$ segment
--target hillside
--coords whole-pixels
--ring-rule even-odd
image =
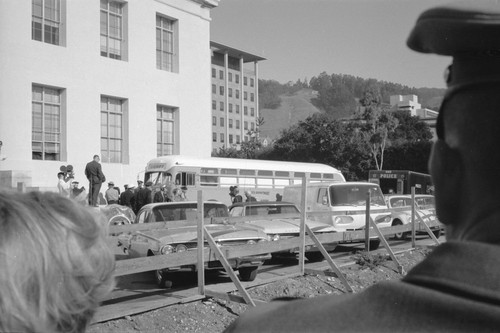
[[[260,116],[264,118],[264,124],[260,126],[260,135],[262,139],[268,137],[274,139],[278,137],[281,131],[305,119],[320,110],[311,103],[311,98],[315,98],[315,92],[311,89],[303,89],[291,95],[287,94],[280,95],[282,101],[281,106],[275,109],[267,109],[265,108],[260,111]]]

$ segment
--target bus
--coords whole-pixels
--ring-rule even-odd
[[[369,170],[369,177],[368,181],[374,183],[379,184],[384,194],[411,194],[411,188],[415,186],[415,194],[433,194],[434,189],[430,175],[422,173],[406,170]]]
[[[145,170],[144,181],[151,181],[153,185],[153,192],[157,191],[162,185],[166,185],[170,192],[174,187],[186,187],[188,200],[196,200],[197,190],[203,190],[205,200],[215,200],[230,203],[229,188],[233,186],[238,186],[240,193],[244,198],[244,191],[248,190],[258,201],[274,201],[278,198],[276,194],[282,195],[285,186],[302,183],[302,178],[306,177],[312,182],[318,181],[345,182],[345,178],[339,170],[325,164],[277,161],[237,159],[212,157],[203,158],[180,155],[170,155],[154,158],[148,162]]]

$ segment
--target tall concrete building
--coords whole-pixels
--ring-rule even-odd
[[[257,131],[258,107],[259,103],[258,94],[258,62],[266,59],[265,58],[237,49],[212,41],[210,44],[212,52],[212,66],[211,70],[212,88],[212,148],[214,152],[223,147],[235,147],[239,149],[241,142],[251,139],[249,133]]]
[[[178,154],[211,156],[211,89],[210,10],[218,5],[218,0],[1,0],[0,5],[0,160],[0,186],[15,187],[20,184],[32,189],[55,190],[57,182],[57,173],[61,166],[72,165],[81,184],[87,183],[84,173],[85,164],[96,154],[100,155],[104,174],[118,186],[135,181],[149,160],[159,155]]]

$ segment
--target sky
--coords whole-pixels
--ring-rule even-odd
[[[259,63],[259,77],[263,79],[272,79],[282,83],[313,78],[323,72],[330,74],[345,74],[402,84],[411,87],[445,88],[443,72],[451,61],[450,57],[418,53],[409,49],[406,45],[406,40],[418,17],[424,10],[451,2],[449,0],[220,0],[218,7],[212,9],[211,40],[229,46],[267,58]]]

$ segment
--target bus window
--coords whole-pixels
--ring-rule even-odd
[[[175,183],[176,185],[185,186],[194,186],[195,184],[195,173],[181,172],[176,175],[176,179]]]
[[[258,170],[258,173],[256,173],[260,176],[268,176],[272,177],[273,175],[273,171],[267,170]]]
[[[231,186],[236,185],[238,184],[237,179],[236,177],[220,177],[220,183],[221,187],[227,187]]]
[[[286,177],[288,178],[290,176],[289,173],[290,172],[284,171],[276,171],[275,174],[276,177]]]
[[[221,169],[221,174],[230,175],[235,175],[237,174],[237,170],[235,169]]]
[[[239,180],[239,184],[244,187],[255,188],[256,180],[255,178],[246,178],[240,177]]]
[[[211,175],[218,174],[218,169],[216,168],[201,168],[200,170],[200,174],[207,174]]]
[[[324,175],[323,173],[323,178],[326,179],[334,179],[334,175],[333,174],[329,174],[325,173]]]
[[[164,184],[168,183],[172,181],[172,177],[170,173],[162,172],[149,172],[147,173],[146,174],[146,182],[150,181],[155,185]]]
[[[294,175],[295,178],[301,178],[305,176],[305,172],[295,172]]]
[[[255,170],[253,170],[241,169],[240,171],[240,175],[255,175]]]
[[[216,176],[211,176],[201,175],[200,178],[200,185],[203,186],[218,186],[218,177]]]
[[[291,180],[292,184],[300,184],[298,185],[302,184],[302,179],[298,178],[293,179]]]
[[[267,188],[272,188],[273,186],[273,180],[268,178],[258,178],[257,181],[257,185],[258,187]]]
[[[310,176],[310,178],[321,178],[321,174],[319,173],[311,173]]]
[[[286,186],[290,185],[290,183],[289,179],[274,179],[274,187],[277,188],[284,188]]]

